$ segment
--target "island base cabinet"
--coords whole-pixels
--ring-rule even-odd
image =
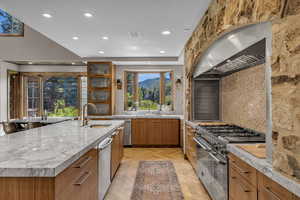
[[[3,200],[72,200],[97,200],[98,194],[98,172],[97,163],[98,159],[97,154],[97,150],[93,149],[84,155],[74,163],[62,172],[56,177],[50,178],[35,177],[29,178],[9,178],[11,177],[4,178],[0,178],[0,199]]]
[[[111,149],[112,147],[111,154],[111,180],[113,179],[117,171],[123,157],[124,151],[123,143],[124,133],[124,127],[121,127],[113,134],[112,139],[113,139]]]

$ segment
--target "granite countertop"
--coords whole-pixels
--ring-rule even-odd
[[[131,114],[125,114],[123,115],[119,115],[101,116],[90,116],[87,118],[94,119],[129,119],[146,118],[150,118],[167,119],[183,119],[183,115],[175,115],[157,114],[144,114],[146,115],[138,114],[135,115]]]
[[[273,169],[272,165],[265,159],[260,159],[254,156],[238,147],[234,144],[228,144],[227,146],[227,150],[244,161],[251,166],[257,169],[257,170],[265,175],[285,188],[291,192],[299,196],[300,196],[300,184],[297,182],[283,175],[277,171]],[[257,144],[252,144],[255,145]]]
[[[125,122],[123,121],[107,121],[90,121],[88,125],[95,124],[111,125],[104,128],[100,128],[80,127],[80,121],[67,121],[51,125],[20,132],[0,137],[0,177],[55,177],[74,162],[91,149],[95,147],[99,142],[110,135]]]
[[[195,129],[196,128],[197,128],[199,121],[192,121],[186,120],[186,122],[185,120],[186,124]]]
[[[36,118],[32,118],[18,119],[10,120],[10,122],[20,123],[37,122],[43,123],[46,124],[53,124],[62,122],[72,120],[75,118],[71,117],[48,117],[47,120],[42,120],[42,118],[40,117],[34,117]]]

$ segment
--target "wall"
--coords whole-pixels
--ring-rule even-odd
[[[64,60],[62,61],[75,60],[80,60],[80,57],[50,39],[38,32],[25,25],[24,30],[24,37],[0,37],[0,46],[6,48],[0,48],[0,59],[4,60],[15,61],[25,61],[29,60],[38,61],[57,61]]]
[[[183,66],[179,65],[175,66],[169,66],[165,65],[159,66],[134,66],[118,65],[116,68],[116,79],[121,79],[123,83],[123,86],[124,86],[124,71],[128,71],[129,70],[134,71],[138,71],[142,70],[145,71],[160,71],[173,70],[174,72],[174,77],[175,79],[179,78],[183,81]],[[175,91],[174,106],[175,109],[174,114],[182,114],[183,112],[182,104],[183,102],[183,85],[182,83],[179,87],[175,87]],[[124,87],[123,88],[122,86],[122,90],[117,90],[116,93],[116,114],[123,114],[124,112]]]
[[[244,70],[222,78],[221,82],[222,116],[222,120],[226,122],[231,123],[247,128],[266,133],[267,124],[266,123],[266,98],[265,75],[265,65],[261,65],[255,67]]]
[[[7,120],[8,110],[8,90],[7,75],[7,71],[10,70],[18,71],[20,66],[0,61],[0,121],[5,121]]]
[[[214,0],[205,15],[200,21],[194,32],[185,46],[185,81],[187,86],[186,93],[186,98],[185,115],[186,119],[190,119],[191,113],[191,76],[195,65],[209,46],[221,36],[233,30],[249,24],[255,24],[266,21],[270,21],[273,23],[272,28],[273,36],[272,49],[273,53],[272,57],[272,121],[268,123],[273,126],[268,132],[273,131],[272,135],[274,147],[273,150],[273,167],[286,175],[296,179],[295,180],[300,181],[300,107],[299,109],[300,93],[299,81],[300,73],[299,67],[300,63],[300,24],[299,20],[300,16],[300,0],[294,0]],[[271,71],[268,67],[267,71]],[[270,138],[268,134],[267,138]]]

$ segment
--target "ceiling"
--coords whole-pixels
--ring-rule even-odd
[[[110,57],[175,57],[179,56],[185,44],[195,27],[206,11],[211,0],[149,0],[60,0],[43,1],[39,0],[26,0],[26,4],[23,0],[1,0],[0,7],[41,33],[78,55],[85,58]],[[165,30],[170,30],[171,34],[166,36],[160,33]],[[94,16],[91,18],[86,18],[83,13],[90,13]],[[46,18],[42,16],[45,13],[50,14],[53,18]],[[103,35],[110,38],[107,40],[102,40]],[[74,36],[78,37],[78,40],[72,40]],[[104,51],[104,54],[100,54],[99,51]],[[166,51],[162,54],[160,51]]]

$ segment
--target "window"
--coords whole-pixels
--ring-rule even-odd
[[[24,34],[24,24],[17,19],[13,17],[9,14],[1,9],[0,10],[0,36],[23,36]]]
[[[164,111],[169,111],[173,110],[173,73],[171,72],[125,72],[125,110],[158,110],[162,109]]]
[[[74,117],[79,115],[80,109],[80,100],[81,98],[79,85],[81,78],[75,77],[52,76],[46,77],[41,77],[31,76],[25,78],[26,91],[26,95],[25,99],[27,107],[27,110],[25,110],[26,116],[31,117],[41,116],[42,112],[47,110],[48,116],[53,117]]]
[[[32,77],[28,77],[27,82],[27,113],[29,117],[34,117],[39,115],[40,111],[40,83],[39,78]]]
[[[43,85],[43,109],[48,112],[48,116],[61,117],[71,117],[78,116],[79,111],[78,92],[78,82],[76,77],[51,77],[44,80]]]

